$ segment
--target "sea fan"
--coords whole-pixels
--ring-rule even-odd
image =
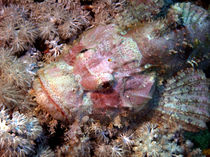
[[[191,129],[195,130],[197,128],[206,128],[205,122],[210,119],[209,110],[209,93],[208,88],[209,80],[205,76],[202,70],[190,69],[189,68],[180,72],[175,76],[168,80],[166,84],[158,106],[155,110],[163,114],[162,118],[170,122],[176,121],[186,129],[192,131]],[[195,127],[189,127],[189,125],[193,126]]]

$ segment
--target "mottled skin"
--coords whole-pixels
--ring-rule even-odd
[[[77,58],[74,64],[74,73],[79,75],[81,79],[80,83],[85,90],[92,91],[90,96],[95,108],[120,107],[133,107],[140,106],[144,104],[151,98],[150,91],[154,81],[153,75],[147,75],[139,74],[141,71],[140,67],[141,58],[141,54],[135,42],[130,38],[126,38],[119,35],[115,26],[116,25],[110,25],[106,26],[100,26],[88,32],[80,41],[80,45],[84,45],[86,49],[85,53],[80,53]]]
[[[127,108],[140,111],[152,97],[155,78],[154,73],[145,73],[142,67],[149,64],[161,67],[171,66],[173,63],[178,64],[177,56],[186,55],[185,49],[191,47],[194,39],[194,35],[187,31],[194,27],[204,33],[197,36],[204,41],[206,33],[204,30],[209,23],[206,20],[206,12],[197,18],[197,24],[194,18],[194,14],[184,14],[186,9],[189,13],[191,10],[180,5],[175,5],[169,13],[174,12],[177,16],[172,16],[164,20],[159,20],[152,22],[138,25],[123,35],[116,25],[112,24],[104,26],[100,25],[84,33],[79,41],[75,43],[68,53],[63,55],[58,62],[49,64],[39,71],[39,78],[33,83],[37,98],[37,102],[47,109],[54,118],[63,120],[71,118],[71,114],[76,112],[85,110],[90,113],[100,113],[99,111],[107,112],[107,110]],[[184,19],[183,23],[184,27],[177,27],[176,23],[179,22],[179,18]],[[192,8],[199,11],[199,7],[197,8],[193,6]],[[187,58],[181,61],[186,61]]]
[[[142,57],[137,45],[131,38],[122,36],[118,34],[118,31],[115,25],[110,25],[106,26],[99,26],[87,32],[81,39],[79,43],[75,44],[67,55],[64,55],[59,61],[48,65],[39,71],[39,79],[34,82],[34,88],[37,94],[37,99],[38,103],[45,107],[56,119],[69,119],[69,114],[82,108],[88,107],[88,110],[94,111],[98,109],[104,110],[114,108],[120,109],[121,108],[143,108],[146,103],[150,100],[153,92],[152,87],[155,81],[154,74],[141,74],[140,64]]]

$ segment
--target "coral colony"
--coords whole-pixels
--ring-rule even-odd
[[[210,111],[209,89],[210,45],[210,28],[209,5],[204,1],[148,0],[0,0],[0,156],[5,157],[186,157],[201,157],[210,155],[209,131]],[[199,133],[204,130],[207,134],[205,147],[199,145],[185,136],[187,132],[194,133]]]

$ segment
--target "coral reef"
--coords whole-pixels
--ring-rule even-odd
[[[140,21],[143,22],[151,20],[155,18],[160,12],[162,7],[164,7],[166,2],[162,0],[154,1],[156,0],[146,0],[148,1],[140,0],[107,0],[101,1],[97,0],[92,2],[94,3],[88,7],[94,14],[94,18],[93,25],[114,23],[118,25],[122,30],[126,30],[135,25]]]
[[[10,6],[6,7],[0,7],[1,11],[0,18],[1,16],[0,27],[0,40],[1,44],[0,46],[3,47],[11,49],[13,53],[14,53],[25,50],[26,49],[35,42],[35,40],[38,34],[38,30],[31,22],[28,18],[28,13],[26,8],[14,5]]]
[[[76,35],[89,25],[90,21],[90,17],[88,14],[88,12],[82,9],[81,6],[74,2],[67,2],[55,3],[51,1],[44,1],[33,6],[32,10],[36,11],[32,13],[32,20],[36,22],[38,26],[40,33],[40,37],[44,38],[42,39],[47,39],[52,40],[57,36],[59,36],[61,40],[62,39],[66,40],[71,38]],[[46,9],[47,6],[50,9]]]
[[[57,156],[90,156],[105,157],[112,156],[110,157],[133,156],[158,156],[162,157],[171,156],[183,156],[187,155],[196,156],[202,156],[202,153],[200,149],[194,149],[192,142],[183,138],[183,133],[182,129],[175,128],[172,130],[166,126],[162,127],[155,125],[157,124],[145,123],[145,122],[139,125],[136,129],[132,128],[129,129],[131,133],[125,132],[125,130],[110,126],[113,125],[113,122],[107,125],[105,125],[90,118],[79,122],[76,120],[71,126],[70,124],[68,131],[65,132],[65,141],[63,145],[57,148],[56,153]],[[101,132],[107,140],[101,140]]]
[[[193,143],[191,141],[183,139],[183,131],[179,128],[171,130],[169,128],[165,127],[160,128],[160,127],[155,124],[147,123],[136,129],[135,133],[137,137],[135,140],[134,152],[135,152],[133,156],[158,156],[162,157],[177,156],[187,156],[185,155],[194,156],[204,156],[199,148],[194,149],[193,147]]]
[[[184,0],[179,1],[171,0],[20,0],[0,0],[0,116],[0,156],[25,156],[36,157],[41,156],[46,157],[63,156],[86,157],[128,157],[158,156],[163,157],[188,156],[201,157],[209,154],[209,132],[208,128],[209,122],[209,79],[210,55],[209,51],[210,31],[210,24],[208,7],[203,0],[195,1]],[[207,129],[203,132],[193,133],[203,129]]]
[[[42,128],[39,124],[38,119],[33,117],[29,118],[24,115],[19,113],[20,112],[14,112],[11,119],[4,108],[0,112],[0,121],[1,125],[0,132],[0,139],[1,143],[0,148],[0,152],[1,156],[14,156],[12,155],[19,156],[25,156],[33,152],[34,144],[34,140],[38,138],[41,134],[42,132]]]
[[[15,57],[11,55],[11,51],[10,50],[2,49],[1,47],[0,52],[0,88],[0,102],[10,108],[18,107],[19,108],[28,108],[30,105],[35,104],[29,99],[31,99],[28,93],[28,91],[31,86],[31,85],[33,78],[33,74],[30,73],[27,69],[28,64],[24,63],[20,60]]]
[[[17,4],[20,5],[21,4],[25,4],[32,3],[35,1],[33,0],[0,0],[0,4],[3,5]]]
[[[184,154],[184,150],[178,145],[178,141],[174,141],[174,135],[172,134],[165,135],[160,133],[159,129],[154,125],[150,124],[146,124],[144,127],[139,130],[138,128],[137,131],[140,136],[136,139],[136,143],[137,145],[135,148],[135,152],[136,156],[149,156],[156,157],[161,156],[165,157],[174,156],[179,156]]]
[[[40,147],[37,151],[38,153],[32,157],[55,157],[55,153],[47,146],[48,147]]]
[[[93,25],[104,24],[109,24],[114,21],[115,17],[116,19],[117,14],[120,14],[125,8],[126,10],[127,2],[126,0],[118,0],[120,1],[114,0],[103,0],[105,1],[95,0],[91,6],[89,6],[89,7],[94,14],[94,15]]]

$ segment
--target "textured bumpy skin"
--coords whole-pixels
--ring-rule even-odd
[[[143,24],[145,21],[149,21],[153,19],[154,19],[164,6],[167,3],[163,0],[128,0],[126,5],[123,10],[120,14],[118,13],[115,17],[115,22],[121,29],[125,30],[136,25],[140,20]]]
[[[190,129],[189,125],[199,128],[206,128],[206,126],[205,122],[210,120],[209,107],[210,107],[209,96],[209,88],[208,90],[209,81],[205,76],[205,75],[201,70],[187,69],[185,70],[180,72],[175,76],[167,81],[163,94],[160,100],[159,105],[156,109],[158,111],[162,113],[167,117],[171,117],[172,121],[179,121],[179,124],[183,126],[186,129]]]
[[[143,108],[146,103],[151,99],[152,93],[152,87],[155,81],[154,74],[141,74],[140,66],[141,58],[141,54],[135,42],[131,38],[118,35],[115,25],[110,25],[106,26],[100,26],[87,32],[80,41],[80,42],[71,49],[69,54],[66,55],[57,62],[49,64],[39,71],[39,78],[34,83],[34,87],[37,97],[37,102],[43,106],[57,119],[69,119],[69,115],[73,112],[78,110],[82,107],[88,107],[88,110],[94,111],[100,109],[102,110],[112,108],[118,109],[123,108]]]
[[[37,102],[47,109],[51,115],[57,119],[69,119],[70,115],[76,111],[84,109],[90,113],[100,113],[98,110],[105,112],[110,108],[115,109],[128,108],[141,110],[152,97],[154,84],[155,80],[155,76],[153,72],[147,73],[143,72],[142,67],[148,64],[165,69],[173,65],[175,60],[178,65],[179,58],[183,58],[180,64],[185,64],[188,55],[186,49],[193,48],[193,41],[197,39],[202,42],[206,40],[206,29],[209,24],[206,11],[198,7],[188,3],[185,5],[179,3],[172,6],[167,15],[166,19],[137,25],[126,33],[120,31],[116,25],[112,24],[104,26],[100,25],[88,31],[81,36],[79,42],[75,43],[68,53],[63,55],[59,60],[46,66],[40,70],[38,79],[34,81],[34,87],[36,94]],[[194,36],[188,31],[192,29],[202,32],[198,35]],[[190,14],[184,14],[186,10]],[[192,15],[191,16],[191,11],[195,11]],[[179,27],[179,23],[184,27]],[[184,100],[180,97],[180,101]],[[184,78],[190,76],[186,75]],[[176,88],[172,90],[176,91]]]
[[[126,36],[132,37],[136,42],[141,52],[142,56],[142,65],[148,64],[159,65],[168,65],[173,64],[173,60],[178,61],[179,56],[187,56],[186,51],[197,46],[196,43],[202,43],[208,40],[210,32],[209,28],[210,26],[209,14],[206,10],[198,6],[194,5],[190,3],[177,3],[172,5],[167,15],[166,19],[163,20],[153,21],[149,23],[144,23],[137,26],[129,31]]]
[[[189,2],[187,3],[177,3],[171,7],[169,14],[177,22],[185,26],[186,29],[189,33],[192,39],[197,39],[201,41],[202,43],[207,38],[210,32],[209,27],[210,27],[209,14],[206,10]]]
[[[142,55],[142,60],[141,65],[150,64],[156,65],[165,64],[169,64],[171,60],[175,57],[173,53],[170,52],[179,53],[184,50],[185,46],[183,46],[184,38],[188,41],[185,35],[186,31],[185,29],[173,31],[174,30],[167,30],[168,26],[168,24],[164,21],[154,21],[154,22],[141,25],[128,32],[129,33],[125,36],[131,36],[136,42],[137,43]],[[181,45],[179,46],[176,45]]]
[[[39,72],[39,79],[35,80],[34,83],[34,89],[36,90],[37,94],[37,102],[47,109],[47,111],[51,113],[56,119],[67,119],[68,116],[71,108],[81,105],[82,97],[81,91],[80,93],[79,91],[80,87],[79,86],[75,79],[75,77],[73,74],[73,67],[68,65],[63,61],[59,61],[61,62],[54,63],[47,65],[43,70],[42,68]]]

